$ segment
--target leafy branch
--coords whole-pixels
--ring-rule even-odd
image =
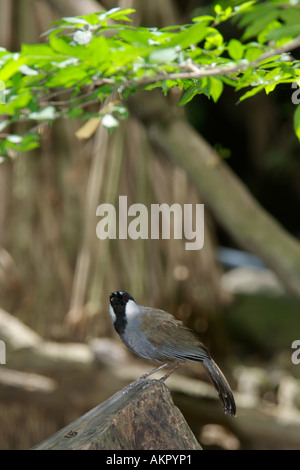
[[[60,117],[71,119],[79,118],[83,122],[95,117],[110,129],[115,129],[120,119],[127,118],[126,99],[139,88],[150,90],[159,86],[165,94],[175,85],[183,92],[178,105],[183,106],[197,94],[203,94],[216,102],[222,94],[225,85],[233,87],[237,91],[244,90],[238,99],[243,100],[261,91],[270,93],[280,84],[298,82],[300,73],[300,62],[291,56],[290,52],[300,46],[300,9],[297,1],[291,6],[287,0],[280,2],[262,2],[248,1],[235,8],[230,7],[223,9],[217,5],[211,15],[198,16],[189,24],[159,29],[132,26],[130,16],[135,10],[114,8],[108,11],[80,17],[67,17],[53,23],[50,30],[45,33],[47,40],[43,44],[23,45],[19,53],[12,53],[0,47],[0,155],[13,158],[18,152],[29,150],[39,145],[39,130],[50,122]],[[224,21],[235,21],[241,29],[241,37],[225,40],[221,32]],[[118,94],[120,101],[108,110],[101,108],[101,103],[114,92]],[[27,130],[20,136],[16,129],[19,122],[26,123]],[[298,136],[300,124],[295,118],[295,128]]]
[[[217,67],[216,65],[200,68],[198,68],[196,64],[191,61],[185,66],[183,68],[181,72],[173,73],[161,73],[151,77],[147,77],[132,81],[125,85],[130,87],[135,85],[144,86],[150,83],[157,83],[166,80],[195,80],[204,77],[223,75],[228,75],[242,71],[246,69],[253,69],[259,65],[262,62],[270,58],[284,54],[300,47],[300,37],[290,41],[285,45],[268,51],[263,53],[257,58],[251,62],[247,60],[241,60],[239,63]]]

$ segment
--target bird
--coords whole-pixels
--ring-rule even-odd
[[[187,361],[200,362],[214,386],[222,403],[225,414],[236,417],[236,406],[234,396],[227,379],[212,358],[208,350],[193,331],[171,314],[160,309],[139,305],[128,292],[119,290],[111,293],[109,297],[109,310],[114,328],[126,346],[136,355],[162,364],[139,378],[144,379],[155,372],[170,365],[175,365],[163,378],[165,380],[180,366]]]

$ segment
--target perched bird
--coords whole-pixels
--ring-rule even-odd
[[[207,349],[190,329],[172,315],[162,310],[150,307],[146,307],[139,305],[129,293],[122,291],[117,291],[110,294],[110,304],[109,308],[114,328],[126,346],[138,356],[156,361],[164,364],[141,377],[145,378],[162,368],[175,363],[174,368],[163,378],[165,379],[185,361],[201,362],[217,391],[225,412],[232,416],[236,416],[236,406],[232,391],[223,373],[211,357]]]

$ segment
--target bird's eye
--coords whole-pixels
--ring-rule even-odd
[[[127,303],[129,299],[129,295],[127,294],[124,295],[124,299]]]

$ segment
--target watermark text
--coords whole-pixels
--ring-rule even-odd
[[[0,340],[0,364],[6,364],[6,346],[4,341]]]
[[[147,206],[139,203],[133,204],[128,207],[127,196],[119,196],[119,204],[117,210],[113,204],[104,203],[97,206],[96,215],[101,217],[100,221],[97,223],[96,230],[97,237],[102,240],[107,239],[125,239],[130,238],[134,240],[141,239],[172,239],[185,239],[185,250],[200,250],[204,244],[204,204],[183,204],[175,203],[171,205],[165,203],[161,204],[151,204],[150,213]]]
[[[292,349],[295,349],[291,356],[292,363],[296,365],[300,364],[300,340],[294,340],[291,346]]]
[[[292,93],[291,100],[294,105],[296,105],[300,104],[300,90],[298,82],[294,81],[291,86],[293,90],[294,89],[296,90]]]

